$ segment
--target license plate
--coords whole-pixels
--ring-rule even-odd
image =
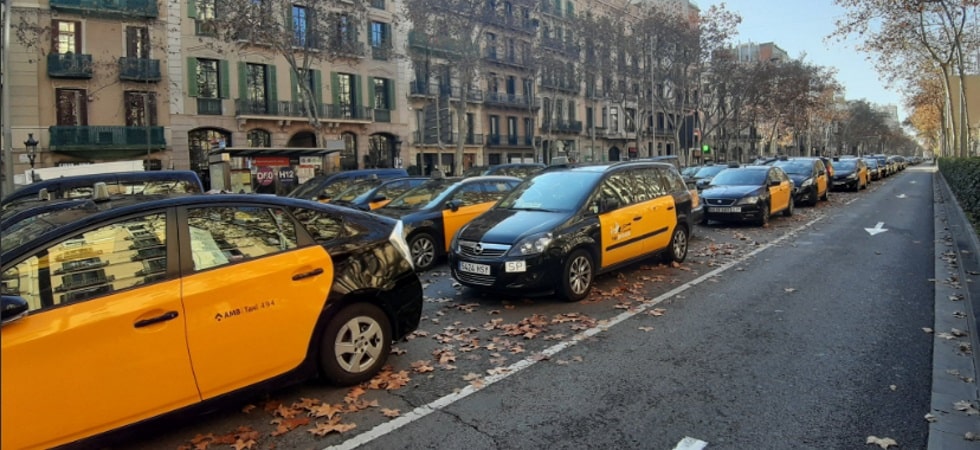
[[[460,262],[459,270],[462,272],[472,273],[484,275],[490,275],[490,266],[483,264],[478,264],[467,262]]]
[[[708,212],[719,213],[741,213],[741,207],[710,207]]]
[[[522,260],[520,261],[509,261],[505,263],[505,272],[511,273],[516,272],[526,272],[526,262]]]

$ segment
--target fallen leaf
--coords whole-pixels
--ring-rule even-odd
[[[381,411],[384,416],[390,418],[392,418],[400,416],[400,410],[396,409],[394,409],[382,408]]]
[[[936,416],[931,413],[927,413],[924,417],[927,422],[933,423],[937,421],[938,420]]]
[[[964,434],[964,439],[968,441],[980,441],[980,434],[972,432],[968,432]]]
[[[308,429],[310,433],[316,436],[324,436],[333,432],[342,433],[350,430],[356,428],[356,424],[342,424],[337,421],[332,421],[325,423],[316,423],[314,428]]]
[[[337,413],[343,412],[344,408],[343,406],[338,404],[337,405],[327,404],[325,403],[313,408],[309,411],[309,415],[318,418],[326,417],[328,420],[333,418]]]
[[[256,408],[256,405],[249,404],[242,408],[242,412],[246,414],[250,413],[250,412]]]
[[[794,288],[784,288],[784,291],[788,293],[791,293],[796,291],[796,289]]]
[[[649,315],[653,316],[657,316],[657,317],[665,315],[666,311],[666,309],[662,308],[655,308],[648,312]]]
[[[964,412],[968,415],[980,415],[980,411],[977,410],[970,401],[961,400],[954,403],[954,408],[958,411]]]
[[[637,328],[639,329],[646,332],[652,331],[655,328],[648,326],[642,326]]]
[[[256,440],[251,440],[244,441],[239,439],[231,446],[236,450],[250,449],[256,444]]]
[[[472,381],[480,378],[480,375],[476,373],[470,372],[461,378],[465,381]]]
[[[895,391],[897,390],[897,386],[893,384],[894,385],[890,385],[890,390]]]
[[[873,444],[878,445],[881,449],[886,449],[892,446],[898,447],[898,443],[894,440],[890,438],[880,438],[873,436],[869,436],[867,439],[866,444]]]
[[[411,366],[416,373],[425,373],[434,371],[434,368],[430,365],[431,361],[424,361],[420,360],[412,363]]]
[[[280,436],[300,426],[309,425],[309,419],[305,417],[299,418],[291,418],[275,419],[269,423],[277,425],[277,429],[270,433],[273,436]]]
[[[934,330],[932,328],[924,327],[921,329],[926,333],[933,333]]]

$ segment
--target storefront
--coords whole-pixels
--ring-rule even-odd
[[[342,148],[295,148],[253,147],[243,148],[228,147],[212,150],[209,154],[209,170],[211,182],[211,190],[215,192],[221,191],[239,193],[259,193],[285,195],[300,184],[326,170],[328,157],[343,150]]]

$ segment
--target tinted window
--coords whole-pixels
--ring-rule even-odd
[[[2,290],[4,294],[20,295],[27,301],[32,311],[85,300],[144,285],[166,278],[167,255],[166,214],[160,213],[125,220],[102,226],[48,246],[2,274]]]
[[[325,211],[303,208],[296,208],[292,211],[294,216],[313,237],[317,243],[322,244],[337,239],[353,237],[365,232],[366,230],[361,229],[359,224],[355,222]]]
[[[790,161],[776,161],[773,165],[781,168],[786,172],[791,174],[810,175],[813,170],[813,163],[809,161],[788,160]]]
[[[292,249],[297,247],[297,237],[294,225],[282,210],[266,208],[244,207],[206,207],[188,209],[188,226],[190,230],[191,248],[195,271],[199,271],[257,258]]]
[[[527,210],[571,211],[577,210],[580,206],[591,193],[599,174],[595,173],[583,172],[556,171],[539,174],[521,184],[516,188],[508,193],[500,203],[497,208]]]
[[[698,170],[699,171],[695,174],[695,178],[700,178],[711,177],[716,175],[727,168],[724,166],[705,166]]]
[[[726,169],[713,178],[711,182],[711,186],[726,185],[756,185],[760,186],[766,183],[767,177],[767,171],[763,170],[752,170]]]

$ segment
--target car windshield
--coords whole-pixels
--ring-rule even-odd
[[[592,190],[595,182],[600,174],[593,172],[555,171],[539,174],[521,184],[500,201],[496,208],[500,209],[548,211],[572,211],[578,209]]]
[[[873,159],[868,159],[866,160],[865,160],[868,167],[871,168],[876,168],[878,167],[878,163],[877,160]]]
[[[748,170],[728,169],[721,172],[712,179],[711,186],[740,185],[751,185],[760,186],[764,184],[767,177],[767,171],[763,170]]]
[[[847,171],[853,171],[856,166],[856,160],[840,160],[835,163],[835,167],[840,170]]]
[[[366,194],[367,192],[380,185],[385,180],[375,179],[359,181],[351,185],[346,189],[340,192],[335,196],[331,198],[331,202],[352,202],[362,195]]]
[[[418,210],[433,207],[439,204],[451,191],[450,187],[460,181],[456,179],[444,179],[440,180],[431,180],[407,191],[398,197],[392,200],[385,208],[405,210]]]
[[[702,167],[698,166],[693,166],[695,167],[689,167],[685,168],[681,171],[681,175],[684,177],[693,177],[698,171]]]
[[[296,187],[293,191],[288,194],[289,197],[298,198],[311,199],[316,198],[318,193],[316,192],[320,185],[324,181],[327,176],[322,174],[321,176],[317,176],[310,179]]]
[[[714,176],[726,169],[726,166],[706,166],[702,168],[695,174],[694,178],[709,178]]]
[[[787,174],[804,175],[811,175],[813,163],[809,161],[798,161],[790,160],[788,161],[777,161],[772,165],[782,168]]]

